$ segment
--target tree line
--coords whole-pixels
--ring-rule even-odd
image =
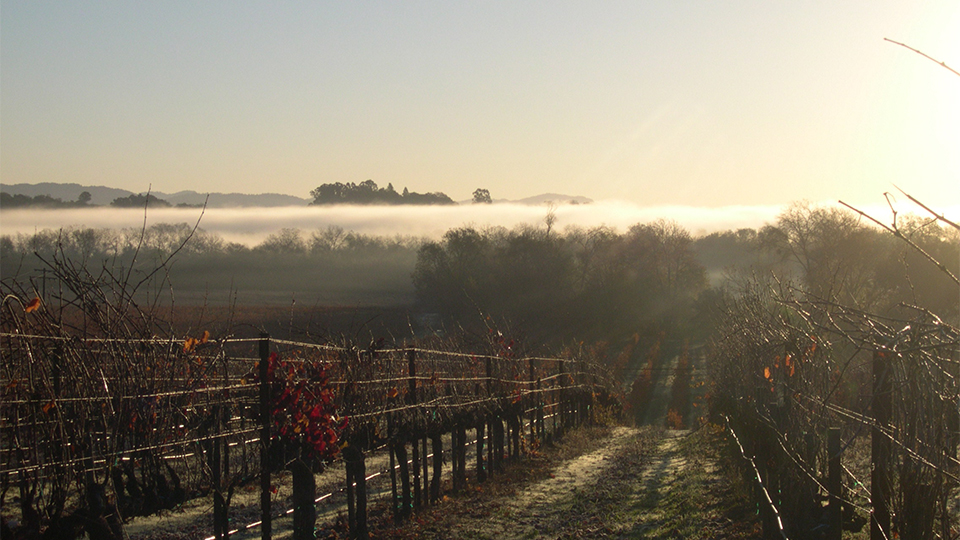
[[[64,201],[60,198],[47,195],[32,196],[0,192],[0,208],[18,208],[33,207],[58,209],[63,208],[84,208],[99,207],[91,203],[92,195],[84,190],[75,201]],[[166,208],[173,207],[172,203],[148,193],[144,194],[140,193],[116,198],[108,205],[115,208],[143,208],[148,206],[155,208]],[[197,207],[202,206],[180,203],[176,207]]]
[[[381,188],[372,180],[366,180],[358,184],[353,182],[343,183],[325,183],[311,191],[310,195],[314,198],[313,205],[353,204],[364,205],[449,205],[456,204],[450,197],[441,192],[421,193],[411,192],[405,186],[402,193],[396,191],[391,182],[385,188]]]

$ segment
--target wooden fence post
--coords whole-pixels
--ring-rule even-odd
[[[315,497],[316,488],[314,476],[310,467],[299,458],[292,462],[290,467],[293,483],[293,504],[294,508],[293,523],[293,540],[313,540],[315,537],[316,515]]]
[[[530,410],[530,441],[531,449],[533,443],[537,438],[537,428],[536,401],[538,398],[536,391],[535,368],[535,360],[531,357],[528,361],[528,384],[530,392],[530,399],[525,400],[527,403]]]
[[[484,465],[484,449],[485,427],[486,420],[482,418],[477,423],[475,428],[477,440],[476,453],[476,460],[477,482],[485,482],[487,477]]]
[[[453,473],[453,492],[457,493],[462,489],[466,488],[466,445],[466,433],[465,428],[462,423],[457,423],[452,430],[451,437],[453,442],[452,447]]]
[[[842,493],[841,470],[841,444],[840,429],[833,427],[828,429],[828,477],[827,486],[829,494],[829,500],[827,513],[828,519],[827,540],[840,540],[842,536],[842,525],[841,502]]]
[[[414,437],[410,439],[412,447],[411,451],[413,478],[413,506],[419,510],[421,502],[420,463],[420,454],[418,444],[418,438]],[[412,348],[407,350],[408,370],[408,404],[412,406],[418,404],[416,370],[416,350]]]
[[[429,479],[428,456],[428,439],[425,433],[422,438],[422,472],[423,486],[422,491],[423,505],[426,506],[429,502],[430,499],[429,494]]]
[[[399,466],[401,494],[400,509],[397,515],[398,520],[402,520],[409,517],[412,505],[411,497],[410,474],[406,448],[406,443],[402,438],[398,438],[394,444],[394,448]]]
[[[458,451],[459,469],[461,477],[461,487],[465,489],[467,486],[467,471],[466,462],[467,444],[466,425],[462,422],[457,425],[458,436],[460,443]]]
[[[259,390],[260,406],[260,416],[261,428],[260,433],[261,469],[260,473],[261,533],[261,540],[271,540],[272,530],[270,478],[270,443],[271,439],[270,426],[271,419],[270,402],[269,362],[270,358],[270,338],[268,333],[260,333],[259,354],[260,358],[259,369],[260,386]]]
[[[458,493],[460,487],[459,480],[460,476],[459,465],[459,447],[460,443],[458,439],[458,430],[456,426],[451,428],[450,435],[451,443],[450,447],[452,484],[452,493]]]
[[[222,474],[221,478],[230,478],[230,451],[229,438],[223,435],[218,442],[222,444],[221,456],[222,460]],[[225,539],[229,537],[229,508],[226,501],[223,501],[221,518]],[[231,405],[221,408],[221,433],[224,431],[229,431],[229,424],[231,416]],[[226,363],[226,359],[224,359],[224,373],[223,386],[229,388],[229,375]],[[221,497],[223,487],[221,487]]]
[[[345,463],[346,479],[346,490],[348,521],[348,526],[351,536],[355,538],[354,533],[357,521],[356,516],[356,485],[357,481],[356,474],[351,458],[352,444],[348,444],[343,450],[343,454]]]
[[[65,463],[67,456],[67,451],[64,418],[72,416],[63,409],[64,405],[61,401],[62,379],[62,362],[64,351],[63,344],[58,344],[52,356],[52,371],[54,399],[57,408],[60,408],[60,416],[61,420],[57,422],[56,432],[54,440],[55,455],[54,480],[52,488],[51,498],[53,499],[54,515],[58,517],[62,515],[66,502],[69,477],[66,473]]]
[[[420,461],[419,438],[414,437],[411,441],[412,482],[413,494],[413,507],[418,510],[421,506],[421,499],[422,495],[421,490]]]
[[[563,361],[561,358],[558,362],[558,377],[560,389],[556,413],[559,418],[559,430],[555,429],[555,434],[558,439],[562,437],[566,427],[567,423],[566,396],[566,388],[567,384],[565,376],[565,366]]]
[[[353,444],[348,444],[344,449],[344,460],[346,464],[347,476],[348,506],[348,521],[351,537],[357,539],[364,539],[368,537],[366,517],[366,488],[365,483],[366,479],[365,458],[361,448]]]
[[[520,446],[522,427],[522,404],[517,404],[511,413],[508,418],[508,424],[510,424],[512,447],[511,453],[514,460],[519,460],[520,456]]]
[[[537,425],[537,437],[541,445],[545,439],[544,410],[544,402],[542,390],[542,382],[541,377],[537,377],[535,385],[536,394],[536,404],[535,421]]]
[[[368,538],[367,523],[367,500],[366,477],[365,458],[362,449],[358,449],[355,462],[356,494],[356,515],[357,533],[355,537],[363,539]]]
[[[430,494],[431,502],[436,503],[440,498],[440,493],[442,473],[443,450],[442,447],[442,433],[439,431],[431,435],[431,439],[433,456],[433,474],[430,487]]]
[[[388,441],[389,465],[391,482],[391,507],[395,522],[399,524],[400,520],[398,501],[397,470],[396,457],[396,443],[393,434],[393,428],[392,413],[388,413],[388,429],[387,433],[390,438]]]
[[[494,424],[494,415],[490,415],[485,419],[488,424],[488,429],[486,430],[488,434],[487,449],[488,453],[487,460],[487,477],[492,478],[495,473],[496,464],[495,457]],[[488,398],[493,396],[493,385],[492,359],[488,356],[485,360],[486,380],[486,390]]]
[[[213,513],[214,536],[219,540],[225,539],[229,530],[226,514],[226,504],[223,493],[221,454],[221,444],[220,435],[223,431],[221,424],[222,418],[221,405],[214,405],[212,412],[214,419],[214,435],[209,448],[211,454],[209,463],[212,475],[212,480],[214,492],[213,499],[214,504]]]
[[[873,508],[871,519],[871,540],[885,540],[890,538],[890,511],[889,506],[891,489],[888,469],[890,465],[891,443],[883,429],[888,428],[890,420],[892,387],[890,374],[891,368],[886,351],[875,351],[873,357],[873,385],[872,408],[874,423],[871,430],[872,447],[871,456],[873,469],[871,476],[871,500]]]

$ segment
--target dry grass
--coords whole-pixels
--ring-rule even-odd
[[[734,469],[722,463],[723,434],[708,427],[689,435],[652,428],[628,431],[625,438],[623,428],[586,428],[570,433],[560,443],[509,467],[506,473],[457,497],[448,497],[440,504],[418,514],[409,522],[399,527],[393,526],[389,516],[381,516],[373,537],[400,540],[419,538],[436,539],[445,538],[698,538],[759,539],[760,531],[753,505],[749,503],[749,486],[745,486]],[[536,488],[543,483],[549,483],[555,472],[559,479],[564,465],[599,451],[601,455],[591,462],[597,467],[587,482],[579,485],[569,482],[567,492],[548,495]],[[529,500],[531,491],[549,500]]]

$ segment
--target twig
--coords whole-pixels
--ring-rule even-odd
[[[960,76],[960,72],[948,66],[945,62],[941,61],[935,59],[923,52],[910,46],[905,44],[888,38],[884,38],[885,41],[901,46],[918,54],[930,60],[953,73],[956,75]]]

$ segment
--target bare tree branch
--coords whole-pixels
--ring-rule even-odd
[[[892,234],[906,243],[912,248],[921,254],[935,265],[958,285],[960,285],[960,280],[941,262],[929,254],[921,247],[899,231],[895,223],[893,227],[888,226],[862,211],[842,201],[837,201],[842,205],[857,213],[863,217],[868,219]]]
[[[949,225],[958,230],[960,230],[960,225],[946,218],[943,214],[939,214],[934,211],[924,204],[897,186],[895,186],[898,190],[910,200],[934,216],[938,220],[943,222]]]
[[[923,52],[907,45],[903,43],[892,40],[888,38],[884,38],[884,40],[897,45],[901,46],[910,50],[936,63],[942,67],[948,70],[956,75],[960,76],[960,72],[950,67],[942,61],[939,61],[935,59]]]

